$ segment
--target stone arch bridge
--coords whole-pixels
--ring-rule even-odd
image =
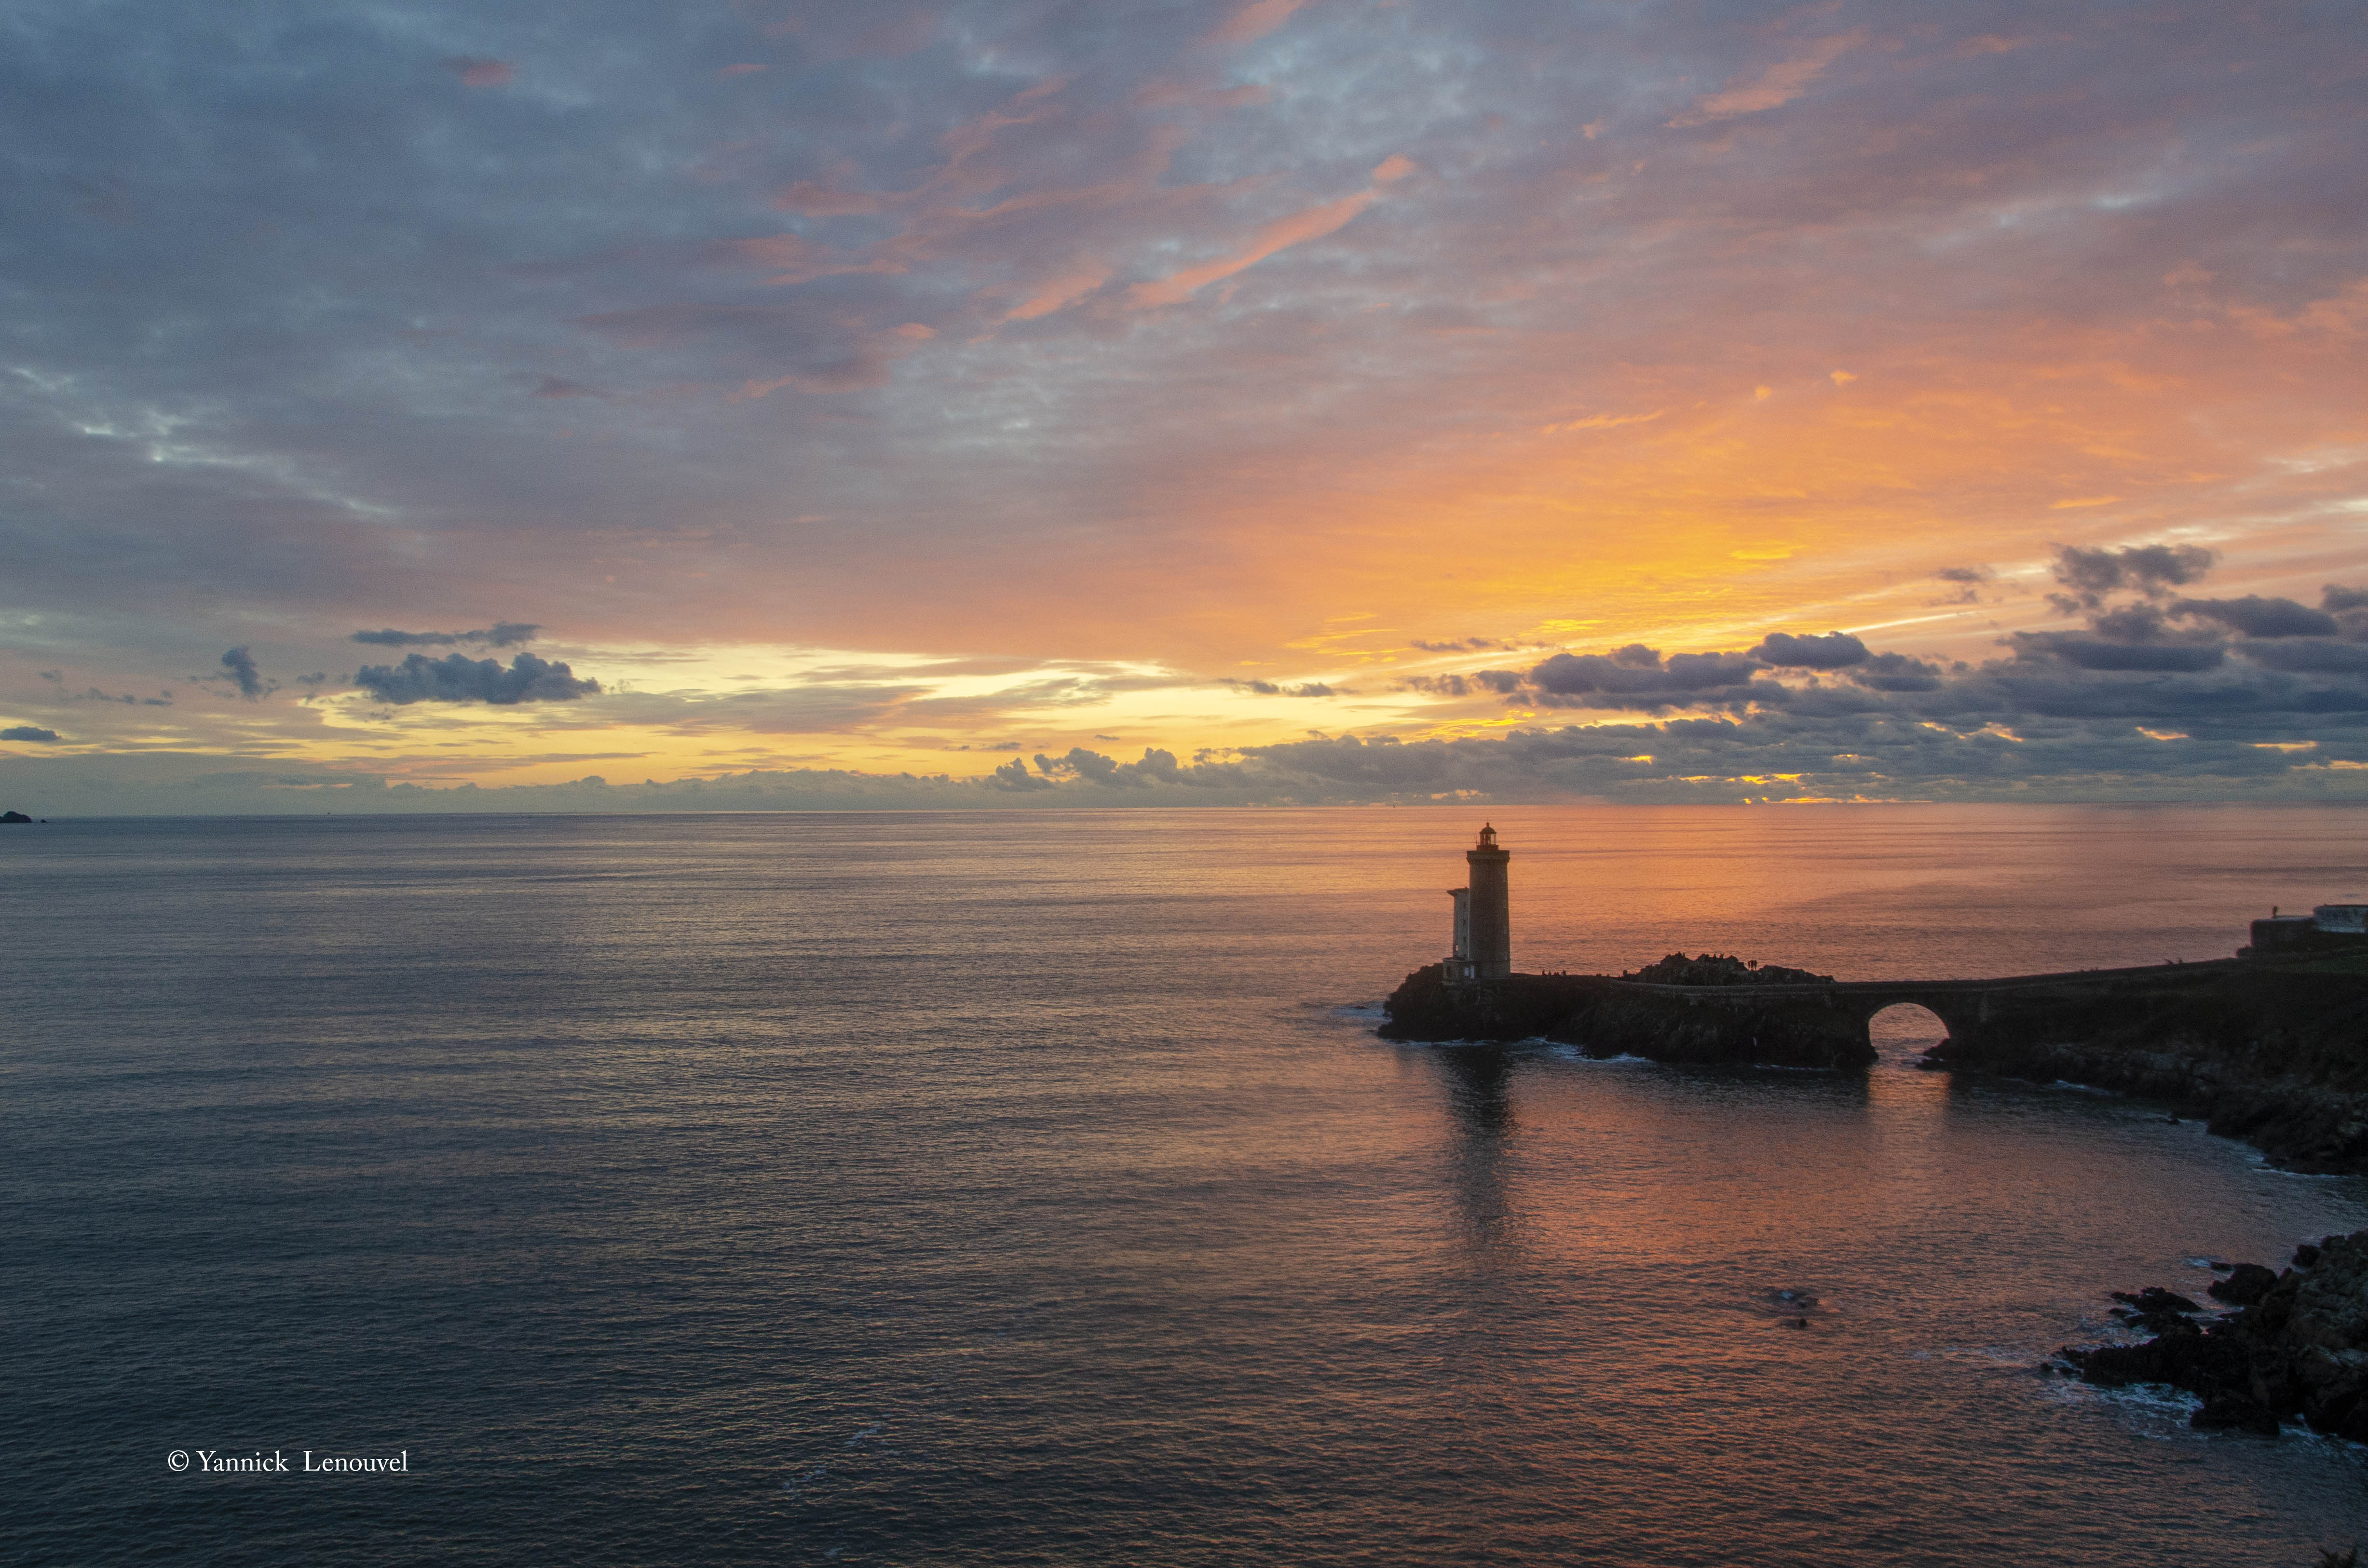
[[[1509,1041],[1541,1038],[1570,1043],[1597,1055],[1633,1053],[1665,1061],[1724,1062],[1815,1067],[1864,1067],[1877,1059],[1868,1028],[1874,1015],[1892,1005],[1913,1004],[1934,1013],[1949,1032],[1941,1057],[1995,1052],[2095,1035],[2138,1015],[2157,1015],[2251,967],[2229,960],[1994,978],[1849,982],[1752,979],[1734,983],[1670,984],[1600,976],[1519,973],[1463,985],[1446,984],[1437,965],[1414,972],[1389,1000],[1385,1039]]]

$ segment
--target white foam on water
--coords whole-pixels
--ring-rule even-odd
[[[1596,1066],[1621,1065],[1658,1065],[1649,1058],[1627,1052],[1621,1052],[1607,1056],[1589,1053],[1582,1046],[1568,1044],[1555,1044],[1549,1048],[1548,1053],[1559,1060],[1566,1060]]]
[[[2077,1377],[2049,1378],[2043,1387],[2043,1396],[2061,1403],[2100,1406],[2123,1417],[2135,1435],[2150,1440],[2169,1441],[2207,1436],[2188,1425],[2189,1417],[2203,1403],[2199,1398],[2168,1385],[2143,1384],[2106,1388],[2082,1382]]]

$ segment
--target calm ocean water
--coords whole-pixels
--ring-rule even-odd
[[[1886,1062],[1863,1078],[1588,1062],[1556,1051],[1391,1046],[1370,1032],[1390,986],[1440,951],[1476,814],[1430,810],[98,822],[0,830],[5,1402],[10,1463],[0,1559],[35,1563],[944,1563],[2296,1564],[2368,1534],[2362,1453],[2322,1439],[2190,1433],[2182,1403],[2065,1387],[2032,1371],[2055,1345],[2101,1334],[2109,1288],[2201,1287],[2203,1256],[2280,1261],[2299,1238],[2368,1224],[2368,1187],[2268,1172],[2248,1150],[2130,1101],[2063,1088],[1956,1085],[1902,1064],[1933,1037],[1921,1015],[1885,1015]],[[2225,956],[2253,915],[2368,889],[2368,812],[2024,808],[1505,810],[1519,966],[1613,971],[1704,948],[1856,977],[2003,972]],[[174,1474],[172,1451],[301,1455],[408,1454],[407,1475]],[[1776,1290],[1816,1296],[1803,1331]]]

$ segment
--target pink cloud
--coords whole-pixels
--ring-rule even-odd
[[[2238,302],[2228,305],[2226,313],[2243,329],[2260,338],[2283,338],[2299,334],[2348,338],[2358,335],[2368,326],[2368,278],[2356,278],[2333,294],[2310,301],[2290,317],[2251,303]]]
[[[888,4],[882,0],[871,0],[869,4],[812,6],[764,25],[761,30],[769,37],[797,36],[820,57],[836,61],[852,56],[899,57],[924,48],[936,33],[943,6],[929,3]]]
[[[1266,35],[1281,26],[1302,5],[1302,0],[1250,0],[1236,10],[1211,34],[1212,40],[1222,43],[1246,42]]]
[[[1234,275],[1286,248],[1335,233],[1358,216],[1382,193],[1380,187],[1405,176],[1417,166],[1409,160],[1395,154],[1373,170],[1374,187],[1360,193],[1295,213],[1263,227],[1245,251],[1133,287],[1127,294],[1130,304],[1150,306],[1180,302],[1208,284]]]
[[[768,268],[798,267],[811,264],[819,256],[829,255],[828,249],[790,233],[718,241],[708,246],[705,258],[715,264],[745,266]]]
[[[445,68],[453,73],[464,85],[472,87],[499,86],[510,84],[515,78],[515,70],[509,62],[489,57],[452,56],[439,62]]]
[[[895,359],[936,336],[934,330],[920,323],[906,323],[857,342],[843,358],[818,367],[769,379],[751,378],[726,396],[731,402],[759,400],[784,387],[829,397],[884,385]]]
[[[866,214],[880,210],[880,199],[871,193],[835,189],[813,181],[801,181],[777,194],[771,204],[778,209],[811,216]]]
[[[2309,329],[2343,335],[2355,335],[2368,325],[2368,277],[2351,281],[2340,293],[2311,302],[2299,317],[2300,324]]]
[[[1129,302],[1142,307],[1180,302],[1210,283],[1230,277],[1288,247],[1329,234],[1346,225],[1372,203],[1379,192],[1369,190],[1288,216],[1259,230],[1246,251],[1132,287],[1128,295]]]
[[[1008,312],[1007,320],[1033,320],[1053,313],[1101,286],[1111,276],[1111,267],[1094,261],[1038,283],[1030,298]]]
[[[1132,101],[1139,108],[1185,106],[1219,109],[1267,103],[1273,98],[1271,87],[1258,83],[1224,89],[1204,88],[1174,82],[1156,81],[1137,90]]]
[[[856,39],[852,47],[856,53],[891,57],[908,54],[925,47],[934,36],[939,22],[938,7],[924,5],[911,6],[879,22]]]
[[[1823,40],[1805,55],[1774,65],[1747,83],[1739,76],[1730,80],[1720,92],[1700,97],[1693,108],[1666,122],[1672,128],[1684,128],[1780,107],[1797,97],[1838,57],[1866,40],[1861,29]]]
[[[842,251],[789,233],[712,241],[700,250],[700,259],[711,266],[771,271],[774,275],[763,280],[769,286],[793,285],[826,277],[858,273],[884,273],[903,270],[900,265],[885,260],[850,261]]]

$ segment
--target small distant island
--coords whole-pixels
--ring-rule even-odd
[[[17,811],[10,810],[0,813],[0,824],[31,824],[34,819]]]
[[[2368,1173],[2368,904],[2328,904],[2310,915],[2254,921],[2251,942],[2230,960],[1998,978],[1852,982],[1724,955],[1674,955],[1622,976],[1512,971],[1506,851],[1489,826],[1467,858],[1474,871],[1468,888],[1453,890],[1455,947],[1446,959],[1411,972],[1386,1001],[1383,1038],[1404,1040],[1565,1042],[1598,1057],[1629,1054],[1670,1062],[1863,1070],[1877,1060],[1868,1027],[1874,1014],[1901,1002],[1927,1007],[1949,1031],[1920,1064],[1934,1069],[2095,1086],[2152,1098],[2207,1120],[2212,1131],[2249,1140],[2281,1166],[2311,1173]]]

